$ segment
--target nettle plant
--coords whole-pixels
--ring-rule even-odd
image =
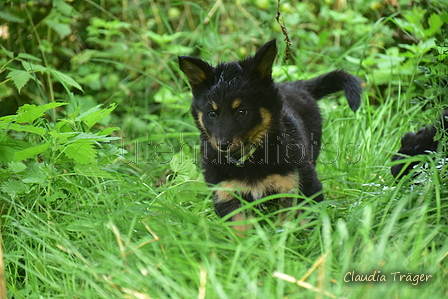
[[[47,102],[42,105],[25,104],[18,108],[16,114],[0,117],[0,195],[8,194],[12,199],[21,194],[27,194],[33,190],[47,190],[43,194],[46,198],[55,195],[52,187],[66,180],[63,176],[72,176],[79,175],[86,180],[92,179],[93,184],[98,183],[98,178],[115,178],[113,169],[119,167],[112,163],[120,158],[124,150],[120,149],[119,142],[111,142],[121,138],[109,136],[119,127],[107,127],[98,125],[116,109],[116,104],[107,107],[95,106],[89,109],[77,104],[81,101],[69,89],[73,87],[83,92],[82,87],[71,77],[50,67],[42,65],[42,60],[32,55],[24,53],[17,55],[1,47],[0,52],[5,54],[8,59],[0,68],[0,73],[5,73],[4,80],[0,82],[0,86],[11,81],[19,94],[27,84],[34,83],[33,90],[36,102]],[[58,81],[66,91],[67,103],[55,101],[55,95],[50,87],[45,93],[44,86],[52,85],[52,80]],[[65,115],[64,119],[56,119],[58,115]],[[81,185],[85,183],[78,180]]]
[[[49,121],[46,116],[46,112],[53,109],[61,109],[67,103],[54,102],[43,105],[32,105],[26,104],[20,107],[15,115],[9,115],[0,118],[0,162],[2,166],[0,170],[0,177],[3,182],[0,186],[0,190],[13,198],[21,194],[26,194],[36,187],[42,190],[54,183],[55,179],[65,175],[79,175],[83,177],[114,179],[113,163],[121,158],[122,148],[111,142],[120,138],[109,136],[113,131],[120,130],[116,127],[108,127],[101,129],[96,129],[95,125],[114,110],[115,104],[105,109],[98,106],[94,107],[83,113],[80,113],[80,107],[67,117],[54,122]]]

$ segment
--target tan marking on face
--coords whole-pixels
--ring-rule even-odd
[[[230,150],[230,153],[233,153],[240,149],[243,144],[241,139],[238,137],[234,137],[232,140],[232,144],[231,142],[230,147],[224,150],[223,150],[219,148],[218,147],[217,141],[215,137],[211,137],[210,140],[210,142],[213,148],[216,150],[221,152],[226,153]]]
[[[253,144],[256,143],[260,142],[265,134],[268,133],[269,128],[271,124],[272,119],[272,115],[268,110],[264,108],[260,108],[260,112],[262,120],[262,122],[251,131],[249,132],[248,137],[248,141]]]
[[[217,142],[216,138],[212,137],[210,138],[210,142],[212,146],[215,150],[219,151],[217,144]]]
[[[201,130],[205,132],[209,138],[210,138],[210,137],[207,131],[203,122],[203,114],[202,112],[198,112],[197,117],[198,117],[197,121],[199,125]]]
[[[232,109],[237,109],[241,104],[241,99],[235,99],[232,103]]]
[[[211,101],[212,107],[214,111],[217,111],[218,109],[218,105],[213,101]]]
[[[229,147],[231,153],[237,152],[239,150],[243,144],[242,140],[238,137],[234,137],[232,140],[232,145],[231,143],[230,149]]]

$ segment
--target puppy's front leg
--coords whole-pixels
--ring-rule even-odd
[[[241,207],[240,200],[236,198],[228,192],[224,190],[218,190],[214,192],[214,207],[216,212],[221,218]],[[227,220],[230,221],[236,221],[240,222],[246,220],[247,218],[241,211]],[[241,232],[243,232],[254,227],[250,224],[240,224],[238,225],[234,225],[233,228]],[[242,234],[237,234],[240,235]]]

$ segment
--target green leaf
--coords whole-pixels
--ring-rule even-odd
[[[46,24],[51,28],[57,32],[61,39],[62,39],[71,33],[71,29],[69,25],[69,24],[61,22],[59,21],[60,15],[57,13],[52,15],[52,17],[46,17],[44,23]]]
[[[33,78],[27,71],[19,70],[12,70],[7,76],[7,78],[11,78],[11,79],[18,90],[19,94],[21,90],[24,86],[25,86],[28,81]]]
[[[18,116],[14,115],[6,115],[8,116],[1,117],[0,120],[0,124],[3,123],[10,123],[14,121],[14,119]]]
[[[445,23],[448,23],[448,13],[446,12],[441,12],[440,16],[441,20]]]
[[[4,131],[0,131],[0,162],[7,163],[13,161],[14,161],[14,156],[18,150],[19,151],[20,151],[31,146],[26,142],[22,141],[13,139],[7,135]]]
[[[120,130],[120,128],[118,127],[108,127],[102,130],[97,133],[99,135],[109,135],[114,131]]]
[[[42,39],[39,44],[38,47],[40,51],[45,53],[49,54],[53,52],[53,47],[52,43],[44,39]]]
[[[37,134],[41,136],[45,135],[46,131],[45,129],[41,127],[37,127],[30,125],[23,125],[12,123],[0,123],[0,129],[8,130],[12,130],[18,132],[26,132],[33,133]]]
[[[60,133],[59,132],[63,133],[66,132],[71,132],[73,131],[72,126],[71,126],[73,122],[67,119],[60,119],[53,128],[54,129],[50,132]]]
[[[197,176],[197,168],[194,164],[192,160],[180,154],[175,154],[177,155],[174,155],[169,164],[172,171],[178,175],[182,176],[187,180],[193,178]]]
[[[12,172],[17,173],[18,173],[26,169],[26,165],[24,163],[20,162],[11,161],[13,162],[9,162],[8,165]]]
[[[425,34],[427,37],[431,37],[435,35],[440,29],[443,25],[443,22],[441,18],[438,14],[434,13],[432,14],[431,14],[428,20],[429,26],[429,28],[425,30]]]
[[[76,135],[78,133],[76,132],[62,132],[60,133],[56,131],[50,131],[49,134],[51,136],[57,140],[58,144],[64,144],[69,143],[69,139]]]
[[[82,113],[78,116],[77,116],[75,120],[77,121],[81,121],[83,120],[89,115],[93,113],[101,110],[101,105],[97,105]]]
[[[0,187],[1,190],[6,193],[10,196],[14,198],[16,194],[27,193],[28,193],[30,188],[27,185],[20,181],[13,180],[9,180],[9,181],[3,183]]]
[[[180,98],[179,97],[179,96],[174,94],[171,89],[164,86],[160,88],[154,96],[154,101],[157,103],[165,103],[169,104],[178,102]]]
[[[21,58],[27,60],[32,60],[40,62],[43,60],[39,58],[30,54],[24,53],[20,53],[18,56],[18,58]]]
[[[30,63],[32,62],[26,61],[22,61],[22,65],[27,72],[44,72],[48,69],[47,68],[41,65]]]
[[[92,141],[88,140],[79,140],[69,144],[65,147],[63,151],[65,155],[72,159],[76,162],[80,164],[87,164],[92,163],[96,165],[95,160],[97,153],[92,144]]]
[[[18,115],[14,122],[21,123],[31,123],[36,119],[44,115],[45,111],[58,107],[65,105],[67,105],[67,103],[52,102],[47,104],[37,106],[35,105],[26,104],[20,107],[19,108],[17,112]]]
[[[2,46],[1,45],[2,52],[3,52],[10,58],[14,58],[14,53],[10,51],[9,51]]]
[[[172,34],[163,34],[161,35],[149,30],[145,32],[147,36],[161,45],[169,43],[176,39],[185,35],[185,33],[183,32],[179,32]]]
[[[81,115],[76,118],[77,121],[83,121],[89,128],[108,115],[116,108],[116,104],[112,104],[109,108],[104,108],[106,109],[99,110],[100,105],[98,105],[81,114]]]
[[[47,151],[49,147],[50,143],[46,143],[44,144],[32,147],[26,149],[15,153],[14,158],[17,161],[22,161],[27,159],[27,158],[36,156]]]
[[[46,201],[51,202],[52,202],[58,199],[62,199],[67,198],[67,195],[61,191],[56,191],[55,193],[49,196],[44,197]]]
[[[26,183],[30,183],[41,184],[45,183],[47,179],[47,174],[43,171],[42,171],[40,166],[36,163],[31,163],[29,166],[24,178],[23,177],[22,182]]]
[[[8,12],[2,11],[0,11],[0,19],[2,19],[9,22],[19,23],[23,23],[25,20],[15,15]]]
[[[50,73],[52,73],[54,77],[64,85],[68,85],[74,87],[83,92],[84,92],[81,86],[72,78],[67,75],[62,73],[58,71],[53,69],[49,69]]]
[[[167,45],[166,46],[166,50],[163,52],[170,53],[182,53],[182,55],[189,54],[193,52],[193,49],[190,47],[183,46],[178,44],[169,44]]]
[[[66,3],[62,0],[54,0],[53,3],[53,7],[55,7],[59,12],[68,17],[75,15],[80,15],[72,6]]]

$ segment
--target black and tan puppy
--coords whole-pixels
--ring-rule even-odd
[[[214,191],[214,204],[217,214],[222,217],[239,208],[242,202],[232,194],[238,193],[245,201],[251,202],[272,194],[297,192],[297,189],[306,196],[318,201],[323,200],[322,187],[315,170],[315,163],[320,150],[322,121],[316,100],[335,92],[343,90],[352,110],[356,111],[360,105],[361,84],[357,78],[341,70],[331,72],[310,80],[275,84],[272,78],[272,66],[277,54],[276,41],[272,40],[261,47],[254,56],[235,62],[222,63],[215,67],[197,58],[183,56],[179,58],[179,66],[188,79],[192,89],[193,97],[191,112],[201,133],[201,143],[202,165],[206,182],[213,185],[218,184],[227,189]],[[291,198],[285,198],[272,203],[284,207],[291,206],[293,202]],[[240,212],[229,220],[238,221],[245,219]],[[235,226],[240,231],[246,230],[248,226]]]
[[[439,146],[439,141],[435,140],[436,134],[438,130],[444,130],[448,133],[448,108],[443,113],[441,118],[437,124],[421,128],[417,133],[409,132],[401,140],[401,147],[398,152],[398,155],[392,156],[392,161],[398,161],[410,156],[425,155],[431,152],[436,152]],[[419,161],[410,162],[405,168],[406,163],[397,164],[391,167],[391,172],[393,176],[399,179],[408,174],[411,170],[413,168],[421,162]]]

